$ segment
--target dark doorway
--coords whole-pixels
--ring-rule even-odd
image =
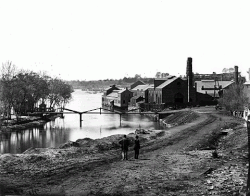
[[[184,99],[184,97],[181,93],[177,93],[176,95],[175,93],[174,99],[175,103],[183,103]]]

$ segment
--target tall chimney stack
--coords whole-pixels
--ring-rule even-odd
[[[187,88],[188,94],[187,99],[188,99],[187,101],[189,104],[190,100],[190,88],[191,88],[193,84],[192,79],[193,79],[192,70],[192,58],[190,57],[188,57],[187,62],[186,72],[187,82],[187,86],[188,90]]]
[[[187,62],[186,75],[188,80],[188,84],[190,88],[193,84],[193,80],[192,67],[192,58],[190,57],[188,57]]]
[[[238,80],[238,66],[235,66],[235,74],[234,72],[235,76],[234,74],[235,78],[235,82],[237,85],[239,81]]]

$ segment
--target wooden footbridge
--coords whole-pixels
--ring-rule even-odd
[[[85,111],[78,111],[66,108],[60,108],[56,109],[59,111],[52,112],[48,111],[42,112],[38,112],[28,113],[31,114],[41,114],[45,115],[54,114],[62,114],[60,115],[67,114],[79,114],[80,120],[80,127],[82,127],[82,115],[85,114],[116,114],[120,115],[120,126],[121,124],[121,119],[122,115],[129,114],[162,114],[173,113],[173,111],[169,112],[170,111],[164,112],[140,112],[140,108],[130,109],[132,110],[124,111],[112,110],[100,107],[101,108],[97,108]],[[138,111],[139,109],[139,113]]]
[[[79,114],[80,120],[80,127],[82,127],[82,115],[85,114],[116,114],[120,115],[120,124],[121,126],[121,121],[122,115],[129,114],[155,114],[155,112],[135,112],[140,109],[139,108],[133,109],[126,111],[121,111],[108,109],[100,107],[101,108],[97,108],[81,112],[66,108],[62,108],[60,109],[64,110],[68,112],[62,112],[62,114]]]
[[[59,111],[50,112],[52,111],[38,112],[33,112],[28,114],[44,114],[42,115],[57,114],[61,115],[68,114],[79,114],[80,120],[80,127],[82,127],[82,115],[85,114],[116,114],[120,115],[120,126],[121,124],[122,115],[131,114],[153,114],[158,115],[158,118],[161,118],[167,115],[172,114],[176,112],[178,112],[178,110],[161,111],[151,112],[149,111],[145,112],[141,112],[140,108],[136,108],[129,110],[125,111],[113,110],[100,107],[100,108],[91,109],[91,110],[82,111],[78,111],[66,108],[60,108],[56,109]]]

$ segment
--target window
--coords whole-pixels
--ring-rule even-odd
[[[125,104],[125,100],[123,100],[123,104]]]

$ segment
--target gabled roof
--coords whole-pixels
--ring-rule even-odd
[[[116,86],[115,85],[108,87],[104,89],[106,91],[110,89],[115,88],[120,89]]]
[[[120,93],[127,91],[126,90],[128,89],[124,88],[126,89],[122,89],[117,92]]]
[[[142,82],[144,81],[138,80],[132,84],[131,85],[130,87],[131,89],[139,85],[144,85],[146,83]]]
[[[135,87],[132,89],[131,90],[135,91],[139,90],[139,91],[143,90],[143,91],[148,89],[149,88],[154,86],[151,84],[146,84],[144,85],[139,85]]]
[[[203,80],[199,81],[195,81],[195,82],[197,86],[197,92],[205,94],[208,94],[214,96],[214,93],[216,97],[219,97],[218,92],[219,90],[218,89],[214,90],[214,86],[216,85],[217,89],[220,85],[221,86],[223,90],[224,89],[230,85],[234,83],[234,81],[216,81],[216,82],[213,80]],[[201,88],[203,87],[204,89]]]
[[[124,88],[119,90],[116,92],[121,93],[126,91],[130,91],[132,93],[128,88]]]
[[[138,80],[133,84],[138,83],[140,83],[144,84],[146,83],[140,80]]]
[[[155,80],[167,80],[175,78],[177,76],[170,75],[168,76],[167,76],[163,78],[155,78]]]
[[[216,82],[213,80],[203,80],[199,81],[195,81],[195,82],[197,85],[197,89],[201,89],[203,85],[204,88],[214,88],[214,85],[218,86],[216,87],[221,86],[223,90],[224,87],[225,88],[235,82],[233,81],[216,81]]]
[[[172,78],[167,80],[160,85],[155,88],[157,89],[161,89],[165,87],[170,84],[177,79],[178,79],[178,77],[174,77]]]
[[[108,93],[107,97],[118,98],[118,93],[117,92],[113,92],[109,94]]]
[[[140,96],[135,96],[130,99],[132,99],[136,100],[140,98],[145,99],[143,97],[139,95]]]
[[[224,89],[234,83],[234,81],[231,81],[231,83],[226,84],[223,86],[221,87]]]

